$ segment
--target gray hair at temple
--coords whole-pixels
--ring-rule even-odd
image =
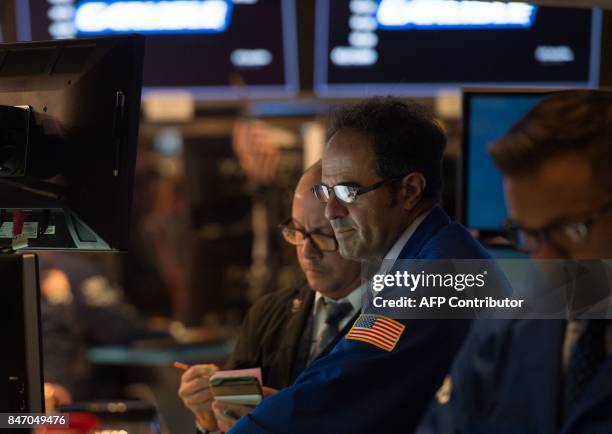
[[[536,171],[543,163],[554,157],[566,154],[582,154],[589,162],[596,184],[608,192],[612,192],[612,92],[596,90],[570,90],[553,93],[534,107],[499,140],[490,146],[489,152],[501,172],[507,177],[520,177]]]

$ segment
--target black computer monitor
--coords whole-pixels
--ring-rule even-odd
[[[42,373],[39,293],[37,271],[37,258],[32,254],[0,255],[0,275],[2,279],[0,294],[0,340],[3,346],[3,354],[0,358],[0,413],[39,413],[44,411],[43,377]]]
[[[129,31],[146,35],[146,46],[143,81],[145,92],[188,91],[198,99],[221,100],[248,98],[282,98],[295,96],[299,87],[296,18],[296,0],[239,1],[225,0],[186,1],[174,0],[69,0],[50,2],[38,0],[21,0],[16,3],[18,37],[22,40],[39,40],[121,34]]]
[[[467,227],[486,232],[500,232],[507,215],[503,190],[502,177],[488,153],[488,145],[503,136],[513,124],[519,120],[544,97],[551,91],[545,90],[466,90],[463,94],[462,191],[461,209],[462,221]]]
[[[135,35],[129,36],[6,44],[0,44],[0,248],[11,247],[14,235],[21,233],[27,238],[29,247],[35,249],[123,250],[127,248],[140,107],[144,37]]]
[[[497,2],[401,0],[358,1],[344,0],[316,0],[315,93],[325,97],[362,97],[369,94],[431,95],[442,89],[458,89],[463,86],[579,87],[596,85],[598,81],[602,15],[600,10],[536,6],[517,2]]]

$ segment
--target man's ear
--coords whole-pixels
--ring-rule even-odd
[[[400,194],[400,199],[402,206],[405,210],[412,210],[422,199],[426,186],[426,180],[423,174],[419,172],[412,172],[401,179]]]

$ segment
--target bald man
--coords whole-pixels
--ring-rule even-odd
[[[332,228],[325,216],[325,206],[312,195],[312,187],[321,181],[321,162],[307,170],[302,176],[294,193],[291,219],[281,227],[285,240],[296,246],[297,256],[308,285],[281,291],[265,296],[250,309],[245,320],[233,354],[228,364],[228,369],[261,367],[265,386],[264,394],[269,395],[287,386],[315,359],[327,353],[348,330],[360,312],[364,288],[360,283],[360,263],[344,259],[338,252],[338,245]],[[200,432],[229,431],[237,417],[249,412],[251,408],[215,402],[208,388],[208,378],[219,369],[213,365],[195,365],[183,374],[179,394],[185,405],[196,415]]]

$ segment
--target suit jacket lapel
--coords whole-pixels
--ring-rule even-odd
[[[285,379],[289,385],[292,378],[292,371],[298,346],[309,316],[312,311],[312,307],[314,300],[314,289],[306,288],[307,292],[301,291],[291,302],[287,307],[287,315],[289,316],[280,342],[286,343],[278,350],[276,358],[276,368],[279,372],[278,376]]]
[[[417,228],[401,251],[398,259],[409,259],[416,258],[425,244],[445,225],[449,224],[450,219],[440,207],[436,206],[430,211],[428,215]]]

